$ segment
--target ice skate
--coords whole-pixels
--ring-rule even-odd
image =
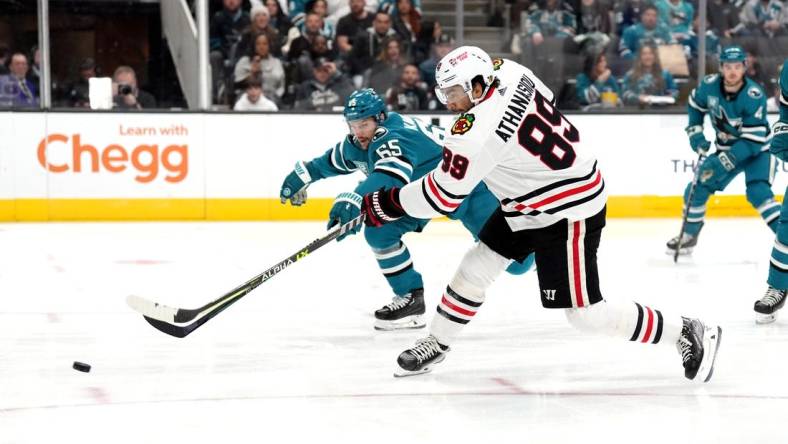
[[[395,370],[394,376],[399,377],[416,375],[426,373],[431,371],[433,367],[444,360],[446,354],[450,351],[450,347],[440,344],[432,334],[427,337],[417,340],[416,344],[413,348],[406,350],[399,355],[397,361],[399,369]]]
[[[677,348],[682,357],[686,377],[691,380],[707,382],[711,379],[715,360],[721,339],[721,328],[717,326],[707,327],[698,319],[683,318],[683,328],[677,344]]]
[[[787,290],[780,290],[773,287],[769,286],[764,297],[754,303],[754,308],[756,315],[756,323],[761,324],[766,324],[774,322],[777,317],[777,312],[782,308],[785,303]]]
[[[423,328],[427,324],[424,320],[425,308],[423,296],[424,289],[416,289],[403,296],[395,296],[391,302],[375,312],[375,320],[374,329],[387,331],[394,330]]]
[[[685,232],[681,237],[681,244],[679,248],[679,235],[669,240],[666,245],[667,247],[666,253],[670,255],[675,254],[677,247],[679,250],[679,255],[690,255],[697,243],[698,235],[691,235]]]

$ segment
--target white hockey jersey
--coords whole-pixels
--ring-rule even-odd
[[[496,59],[495,64],[499,85],[489,90],[483,101],[455,120],[444,141],[443,162],[430,173],[404,187],[400,193],[401,204],[409,215],[420,218],[431,218],[454,211],[482,179],[500,202],[507,221],[513,231],[545,227],[564,219],[575,221],[585,219],[599,212],[607,204],[604,183],[596,159],[581,140],[579,132],[553,105],[553,94],[529,69],[513,61]]]

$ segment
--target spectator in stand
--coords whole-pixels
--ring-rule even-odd
[[[23,108],[39,106],[37,85],[30,81],[27,77],[29,69],[29,65],[27,57],[24,53],[16,52],[11,55],[8,67],[10,74],[2,79],[4,84],[0,84],[0,94],[2,94],[2,101],[4,105]]]
[[[375,61],[375,57],[381,53],[381,49],[384,41],[393,36],[396,36],[389,14],[382,12],[376,13],[371,27],[359,33],[354,40],[354,44],[349,58],[348,58],[350,74],[354,76],[363,76],[371,67]]]
[[[307,9],[306,16],[313,14],[317,15],[320,19],[321,27],[319,31],[320,33],[330,40],[333,40],[335,35],[334,27],[325,20],[327,13],[327,5],[326,0],[314,0],[306,3]],[[303,34],[306,28],[306,19],[302,20],[294,20],[294,23],[299,30]]]
[[[654,3],[649,0],[622,0],[615,2],[615,15],[616,32],[620,37],[624,30],[629,27],[640,23],[640,18],[642,14],[642,9],[649,5]]]
[[[415,42],[417,37],[421,31],[422,24],[420,12],[414,6],[412,0],[396,0],[396,8],[391,16],[392,22],[392,27],[398,35],[406,53],[410,54],[410,49]]]
[[[412,61],[418,65],[430,57],[433,45],[436,43],[442,34],[442,28],[438,22],[424,21],[422,23],[421,30],[416,37],[415,41],[411,47],[411,55]]]
[[[536,10],[530,14],[526,26],[526,33],[533,45],[538,46],[543,43],[545,37],[550,37],[559,39],[563,39],[567,37],[572,37],[576,34],[577,26],[574,14],[563,6],[562,0],[546,0],[544,8]]]
[[[336,52],[327,46],[329,42],[323,35],[316,35],[312,42],[312,45],[308,51],[302,52],[301,56],[295,60],[291,67],[290,75],[292,76],[291,82],[298,84],[313,78],[314,65],[314,61],[319,59],[333,62],[339,71],[343,71],[343,64],[342,60],[338,58]]]
[[[402,45],[398,37],[394,36],[387,39],[377,60],[371,68],[367,84],[371,88],[377,91],[385,92],[400,79],[402,70],[407,62],[403,52]]]
[[[41,60],[41,54],[40,50],[37,46],[33,46],[31,50],[30,55],[31,65],[27,75],[27,78],[40,89],[40,82],[41,70],[40,66]]]
[[[117,67],[113,75],[113,82],[114,102],[115,108],[126,109],[150,109],[156,107],[156,100],[153,95],[139,88],[136,74],[133,68],[124,65]]]
[[[96,66],[95,61],[91,58],[85,58],[80,64],[78,68],[79,73],[79,77],[68,86],[66,94],[66,102],[69,107],[88,108],[90,104],[89,97],[89,79],[96,76]]]
[[[260,34],[264,34],[268,36],[270,47],[270,52],[277,57],[281,57],[281,47],[283,43],[278,30],[271,25],[270,14],[267,7],[260,5],[254,5],[251,9],[250,13],[252,21],[249,28],[243,32],[237,51],[238,55],[246,54],[252,52],[253,38]]]
[[[778,0],[749,0],[742,9],[740,16],[740,21],[744,25],[746,33],[751,35],[772,37],[785,35],[788,24],[788,10],[782,2]]]
[[[693,28],[688,37],[683,43],[685,47],[685,51],[688,57],[688,60],[693,67],[693,69],[699,56],[698,49],[699,43],[697,33],[699,29],[699,18],[697,15],[693,20]],[[714,29],[707,25],[707,29],[705,38],[706,42],[706,52],[707,56],[717,54],[720,48],[720,40]],[[707,63],[707,67],[711,67],[717,63],[711,64]],[[713,72],[717,72],[719,70],[715,67]],[[695,72],[694,68],[691,72]]]
[[[410,111],[427,110],[429,100],[425,84],[420,81],[418,67],[413,64],[406,64],[403,68],[399,83],[386,91],[385,96],[388,109],[394,111]]]
[[[658,11],[655,6],[650,5],[643,7],[640,23],[634,25],[624,30],[619,46],[619,53],[622,58],[630,60],[634,58],[643,43],[649,41],[657,45],[675,43],[669,30],[666,25],[658,22]]]
[[[281,39],[286,39],[289,35],[290,30],[294,27],[289,17],[284,13],[278,0],[266,0],[265,4],[269,12],[270,18],[270,23],[273,28],[277,30]]]
[[[694,8],[690,3],[684,0],[657,0],[655,5],[658,10],[658,20],[663,24],[667,26],[671,33],[672,39],[682,44],[688,38],[694,16]]]
[[[441,34],[433,47],[432,54],[430,58],[422,62],[419,66],[421,77],[427,85],[428,91],[432,92],[436,85],[435,74],[435,70],[438,62],[450,52],[454,47],[452,38],[447,34]]]
[[[366,5],[366,0],[349,0],[350,9],[350,13],[339,19],[336,29],[336,41],[339,52],[343,57],[349,55],[352,50],[355,37],[362,31],[372,26],[373,16],[365,9]]]
[[[330,46],[330,38],[326,36],[322,34],[323,24],[323,20],[317,13],[307,13],[304,23],[304,28],[300,36],[293,41],[290,46],[288,55],[288,59],[292,61],[297,59],[313,45],[313,41],[318,34],[327,37]]]
[[[578,75],[576,79],[576,99],[583,107],[615,107],[621,105],[621,92],[617,81],[608,66],[607,61],[607,57],[604,52],[600,51],[585,58],[583,72]]]
[[[8,74],[9,72],[7,64],[8,64],[8,60],[9,51],[8,47],[4,45],[0,45],[0,75]]]
[[[638,105],[642,107],[652,105],[667,105],[674,104],[678,96],[678,89],[670,73],[662,69],[657,56],[656,46],[652,44],[645,44],[640,48],[634,67],[626,75],[623,82],[623,100],[626,105]]]
[[[223,9],[214,14],[210,22],[210,60],[212,73],[213,91],[219,92],[218,86],[225,80],[225,62],[231,55],[234,48],[238,43],[244,30],[248,28],[251,22],[248,14],[241,9],[241,0],[223,0]]]
[[[737,34],[743,27],[743,25],[740,26],[739,19],[740,10],[728,0],[708,0],[707,7],[707,15],[710,29],[714,30],[715,35],[729,38]]]
[[[385,12],[391,15],[396,14],[396,10],[398,6],[398,0],[381,0],[379,3],[378,10]],[[421,5],[421,0],[413,0],[412,3],[413,6],[420,15],[422,14]]]
[[[606,48],[610,41],[610,36],[612,28],[610,8],[607,2],[596,0],[581,0],[580,5],[576,12],[576,20],[578,25],[577,34],[575,41],[580,47],[581,51],[586,54],[596,54]]]
[[[234,111],[278,111],[277,105],[272,101],[265,97],[263,90],[263,78],[259,75],[254,75],[247,79],[246,84],[245,91],[234,105]]]
[[[344,102],[354,89],[352,84],[336,67],[332,62],[322,59],[317,59],[314,64],[313,79],[305,81],[297,87],[295,109],[299,110],[320,111],[330,111],[343,106]]]
[[[247,81],[254,76],[260,76],[263,84],[263,91],[264,95],[278,103],[284,93],[285,81],[285,74],[282,62],[271,54],[270,47],[270,42],[267,34],[259,34],[255,36],[254,45],[254,50],[240,58],[235,67],[234,82],[236,88],[244,88]]]
[[[758,59],[759,55],[755,45],[749,45],[745,47],[746,53],[746,62],[745,64],[746,68],[745,75],[763,87],[765,91],[769,91],[770,79],[769,73],[762,66]],[[788,50],[788,48],[784,49]]]

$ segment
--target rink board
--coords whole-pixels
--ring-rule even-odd
[[[324,220],[335,194],[353,188],[362,177],[360,173],[319,182],[309,187],[309,202],[299,209],[279,204],[279,185],[296,160],[308,160],[324,152],[345,136],[347,127],[340,115],[143,113],[0,113],[0,132],[5,135],[0,142],[0,221],[92,220]],[[580,130],[581,142],[589,144],[598,156],[609,195],[609,215],[615,217],[675,217],[680,214],[682,190],[691,178],[691,167],[696,157],[686,142],[684,115],[571,115],[571,121]],[[744,216],[757,215],[744,198],[744,178],[738,177],[725,192],[714,197],[709,209],[709,216]],[[788,183],[787,166],[779,162],[773,189],[780,196]],[[449,125],[451,116],[418,115],[423,120]]]

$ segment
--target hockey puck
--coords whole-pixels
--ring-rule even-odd
[[[81,372],[86,372],[84,373],[90,372],[91,368],[92,367],[88,364],[76,361],[73,364],[73,369],[74,369]]]

